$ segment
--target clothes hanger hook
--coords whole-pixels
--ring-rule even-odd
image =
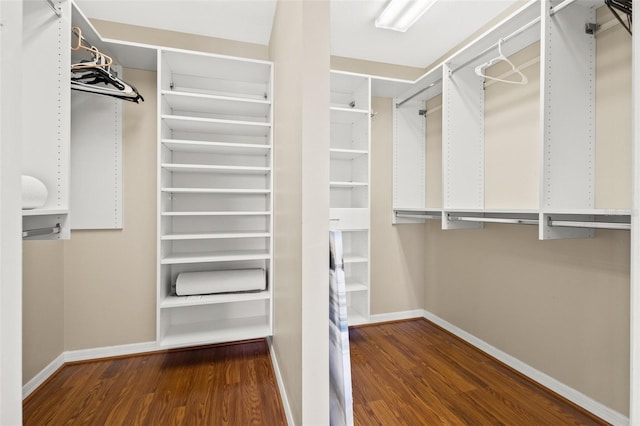
[[[504,55],[502,51],[502,44],[504,41],[503,37],[498,40],[498,51],[500,56],[504,57]]]

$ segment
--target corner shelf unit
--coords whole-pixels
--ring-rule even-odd
[[[158,287],[157,340],[162,347],[176,347],[265,337],[272,334],[272,248],[272,187],[272,63],[171,49],[161,49],[158,61],[158,114],[159,118],[158,167]],[[260,268],[267,270],[267,287],[266,291],[180,296],[175,295],[175,281],[181,272],[209,271]]]
[[[369,321],[370,291],[370,257],[369,252],[370,241],[369,224],[370,218],[370,119],[371,79],[367,76],[331,70],[330,97],[331,137],[330,152],[330,227],[342,231],[347,300],[348,324],[353,325],[365,323]]]
[[[506,223],[538,226],[540,239],[577,238],[594,237],[596,229],[629,230],[631,221],[630,190],[615,199],[607,194],[606,200],[598,202],[599,172],[609,181],[631,186],[624,180],[631,163],[598,168],[597,146],[601,151],[614,149],[610,142],[596,139],[596,93],[597,89],[596,68],[600,67],[597,78],[607,78],[613,66],[606,66],[606,61],[620,63],[620,58],[601,59],[597,54],[596,8],[602,6],[598,1],[531,1],[425,74],[394,100],[394,178],[393,223],[423,223],[427,220],[441,220],[442,229],[482,228],[485,223]],[[506,84],[478,75],[476,69],[481,66],[489,77],[513,80],[513,71],[502,63],[484,68],[498,53],[499,43],[503,53],[529,77],[526,85]],[[439,125],[435,137],[441,139],[441,152],[442,172],[435,176],[428,174],[429,138]],[[441,180],[442,200],[438,206],[426,201],[429,195],[427,182],[433,178]],[[427,117],[441,97],[441,124]],[[509,124],[494,119],[496,110],[509,117]],[[624,82],[616,78],[616,90],[625,93]],[[601,26],[609,29],[616,25],[612,22]]]

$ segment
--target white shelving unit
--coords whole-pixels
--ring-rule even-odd
[[[369,76],[333,71],[331,75],[330,113],[331,121],[330,167],[330,210],[331,226],[342,231],[349,325],[355,325],[368,322],[370,301],[369,285],[370,261],[369,250],[370,238],[369,234],[370,202],[370,102],[371,82]]]
[[[158,242],[158,315],[157,340],[162,347],[184,346],[270,336],[272,332],[272,100],[271,96],[272,63],[169,49],[160,50],[158,65],[159,72],[158,105],[159,127],[158,164],[159,219]],[[174,288],[177,275],[183,272],[207,271],[248,268],[262,268],[267,270],[267,290],[258,292],[176,296]]]
[[[486,223],[513,223],[539,226],[539,239],[593,237],[596,229],[630,230],[631,209],[599,206],[596,201],[596,109],[595,104],[597,53],[595,35],[586,29],[596,22],[596,8],[602,6],[599,1],[531,1],[414,82],[396,101],[394,112],[394,223],[419,223],[429,219],[441,220],[443,229],[481,228]],[[491,133],[495,139],[496,124],[487,122],[485,94],[497,88],[513,97],[540,96],[540,107],[518,111],[526,116],[514,123],[539,122],[538,131],[524,128],[516,131],[519,137],[508,144],[485,139],[485,127],[493,125]],[[426,195],[428,130],[424,116],[430,113],[426,103],[442,95],[442,206],[427,206]],[[504,54],[526,67],[532,77],[527,85],[506,87],[504,83],[493,82],[476,74],[475,69],[497,56],[499,39]],[[497,66],[485,71],[498,78],[510,78],[509,72]],[[532,171],[528,166],[533,163],[540,166]]]
[[[69,64],[71,60],[70,49],[70,36],[71,8],[68,0],[54,0],[53,3],[62,14],[58,17],[46,1],[29,0],[24,2],[23,8],[24,58],[22,91],[24,116],[22,134],[22,174],[32,176],[43,182],[48,192],[48,197],[42,209],[23,210],[23,231],[50,228],[59,225],[60,232],[34,236],[26,239],[68,239],[70,235],[69,208],[70,170],[70,78]],[[40,65],[37,67],[30,63],[35,56]],[[48,70],[56,70],[43,72],[42,64]]]

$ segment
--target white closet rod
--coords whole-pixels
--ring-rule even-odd
[[[501,38],[503,43],[521,34],[540,22],[542,18],[538,17],[523,26],[505,37]],[[452,74],[459,70],[483,55],[498,47],[499,42],[496,42],[460,65],[450,71],[450,74]]]
[[[61,17],[62,15],[62,11],[60,6],[55,4],[53,1],[54,0],[44,0],[49,6],[57,16],[57,17]]]
[[[421,214],[414,214],[396,213],[396,217],[400,218],[404,218],[425,219],[441,219],[441,216],[437,215]]]
[[[401,101],[397,103],[396,104],[396,108],[400,107],[401,106],[405,103],[409,101],[422,93],[435,86],[436,82],[430,84],[426,87],[413,94]]]
[[[463,216],[461,217],[449,216],[449,219],[455,221],[477,222],[490,223],[497,223],[516,224],[537,225],[539,221],[536,219],[524,219],[496,218],[474,217],[469,217]]]
[[[51,234],[59,234],[61,231],[61,224],[57,224],[53,227],[39,228],[27,230],[22,231],[22,238],[26,238]]]
[[[604,222],[593,222],[573,221],[553,220],[549,220],[548,223],[549,226],[561,226],[565,227],[586,228],[609,229],[630,230],[632,226],[628,223]]]
[[[565,0],[565,1],[550,9],[550,16],[552,16],[568,6],[575,2],[577,0]]]

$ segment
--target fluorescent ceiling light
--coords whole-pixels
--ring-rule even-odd
[[[404,32],[405,32],[420,19],[427,10],[434,4],[436,0],[391,0],[379,16],[375,21],[375,27]]]

